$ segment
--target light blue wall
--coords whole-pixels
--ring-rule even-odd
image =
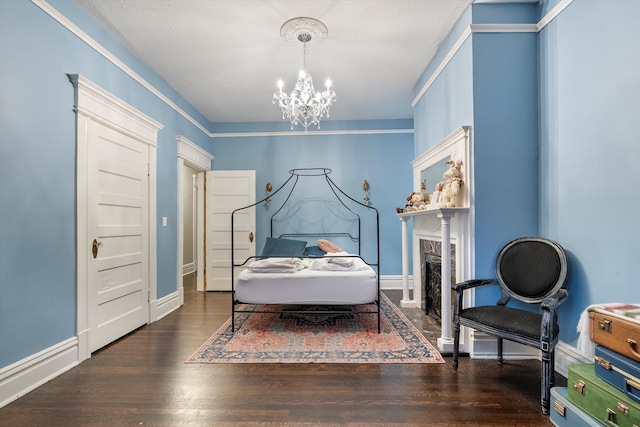
[[[415,147],[417,156],[434,145],[458,127],[465,125],[472,125],[472,178],[465,184],[471,188],[474,206],[475,242],[475,261],[474,268],[476,277],[492,277],[497,253],[504,244],[516,237],[537,234],[538,217],[537,96],[537,57],[535,33],[482,33],[474,32],[464,42],[435,79],[415,108]],[[504,24],[535,23],[536,9],[535,4],[495,4],[491,5],[476,5],[468,9],[442,45],[442,49],[430,64],[416,87],[416,91],[421,90],[423,82],[430,80],[445,57],[471,24]],[[477,291],[476,303],[494,303],[498,297],[497,289]]]
[[[493,277],[495,260],[500,248],[513,239],[521,236],[538,235],[538,189],[537,74],[536,33],[473,33],[473,67],[474,77],[473,90],[474,110],[473,131],[474,151],[473,176],[475,211],[475,269],[477,277]],[[484,293],[478,292],[475,299],[479,303],[496,302],[495,292],[489,293],[483,298]]]
[[[471,125],[473,120],[473,82],[472,47],[468,38],[447,65],[443,71],[431,85],[425,95],[420,98],[414,109],[414,157],[417,157],[435,145],[456,129],[463,125]],[[471,22],[471,9],[467,9],[443,42],[440,48],[417,83],[414,89],[416,96],[426,83],[430,80],[454,45]]]
[[[289,169],[300,168],[325,167],[332,170],[330,177],[340,188],[355,199],[362,202],[365,195],[362,186],[365,179],[370,183],[371,206],[379,210],[380,223],[381,275],[401,275],[401,223],[397,218],[395,208],[404,206],[412,184],[412,171],[409,163],[413,160],[413,133],[356,135],[314,135],[310,134],[301,136],[275,136],[240,138],[214,138],[213,150],[215,154],[214,169],[256,169],[257,201],[265,197],[265,184],[270,181],[276,189],[289,178]],[[274,208],[267,209],[260,205],[257,210],[258,251],[269,230],[269,220]],[[412,120],[391,120],[377,122],[377,128],[385,127],[389,129],[412,129]],[[333,200],[324,181],[320,180],[309,193],[314,197],[326,197]],[[370,256],[375,252],[370,239],[363,239],[364,254]],[[363,234],[372,232],[374,224],[366,224],[363,215]],[[348,127],[346,123],[337,123],[342,128]],[[233,126],[225,126],[227,132]],[[328,123],[323,128],[330,128]],[[272,206],[277,206],[277,199]],[[297,192],[293,195],[299,197]]]
[[[66,73],[80,74],[164,125],[158,136],[157,207],[158,225],[162,216],[168,216],[169,227],[158,227],[158,298],[176,291],[177,185],[176,135],[183,135],[210,151],[211,139],[203,133],[30,1],[2,1],[0,5],[0,248],[0,368],[76,335],[76,172],[74,90]],[[52,1],[51,4],[148,81],[199,121],[209,124],[172,89],[100,28],[70,1]]]
[[[571,298],[561,312],[562,330],[560,339],[573,344],[577,338],[575,327],[581,311],[589,304],[611,302],[640,302],[640,291],[636,271],[640,257],[640,225],[640,176],[637,171],[640,160],[640,138],[636,127],[640,118],[640,57],[638,45],[640,33],[636,18],[640,15],[640,2],[633,0],[575,0],[554,20],[541,31],[539,36],[540,66],[540,143],[541,193],[540,226],[542,234],[561,242],[571,255],[572,263]]]
[[[493,275],[493,259],[502,245],[517,235],[538,234],[556,240],[568,250],[572,269],[569,286],[570,298],[560,309],[561,340],[573,346],[577,340],[576,327],[580,313],[590,304],[616,301],[638,302],[640,291],[632,276],[639,258],[640,179],[635,171],[640,158],[640,141],[633,127],[640,116],[640,57],[636,43],[640,35],[634,20],[640,13],[640,2],[633,0],[575,0],[538,33],[473,33],[415,108],[415,147],[417,156],[453,129],[471,119],[474,145],[474,177],[476,257],[475,268],[477,277]],[[428,67],[416,90],[428,79],[468,24],[536,23],[561,2],[554,0],[533,4],[478,4],[471,7],[443,44],[443,50]],[[498,295],[489,292],[476,294],[476,303],[492,303]],[[461,88],[473,88],[466,104],[458,101]],[[473,106],[462,108],[448,108],[451,104]],[[463,114],[466,108],[472,108],[471,114]]]

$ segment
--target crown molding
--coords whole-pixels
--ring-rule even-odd
[[[88,45],[110,62],[123,71],[179,114],[203,132],[210,136],[210,132],[201,124],[150,83],[119,59],[113,54],[63,15],[44,0],[30,0],[37,6]]]
[[[210,133],[209,135],[214,138],[227,138],[250,137],[294,136],[298,137],[305,136],[347,135],[361,135],[384,134],[401,134],[414,133],[414,129],[382,129],[346,130],[312,131],[308,132],[302,131],[285,131],[263,132],[250,132],[228,133]]]
[[[536,24],[470,24],[461,34],[452,47],[433,73],[425,83],[410,105],[414,108],[422,97],[435,81],[446,67],[469,37],[474,33],[510,33],[537,32],[537,28]]]
[[[413,133],[413,129],[387,130],[347,130],[302,132],[255,132],[233,133],[218,133],[210,131],[156,88],[99,43],[44,0],[31,0],[31,2],[37,6],[68,30],[100,54],[106,59],[128,75],[136,81],[184,118],[209,137],[214,138],[254,137],[273,136],[295,136],[318,135],[343,135],[366,134],[388,134]]]
[[[30,0],[38,7],[117,67],[123,71],[210,138],[226,138],[278,136],[341,135],[392,134],[414,133],[413,129],[377,130],[344,130],[305,132],[263,132],[221,133],[211,132],[194,118],[104,47],[54,8],[44,0]],[[539,31],[561,13],[574,0],[561,0],[551,11],[536,24],[472,24],[466,28],[440,64],[418,93],[410,105],[414,108],[425,93],[441,73],[470,35],[475,32],[480,33],[500,33],[533,32]]]
[[[434,72],[425,83],[417,95],[412,102],[411,105],[414,108],[426,92],[434,82],[439,76],[451,60],[462,46],[471,34],[471,28],[470,26],[464,29],[464,30],[442,61],[438,66]]]
[[[575,0],[562,0],[536,24],[471,24],[465,29],[436,69],[422,87],[410,105],[414,108],[426,92],[442,72],[471,34],[476,33],[537,33],[560,14],[565,8],[571,4]],[[476,1],[473,3],[480,3]]]
[[[472,33],[536,33],[538,30],[537,24],[472,24],[469,26]]]
[[[537,26],[539,31],[545,27],[549,23],[554,19],[567,7],[575,0],[562,0],[553,8],[538,22]]]

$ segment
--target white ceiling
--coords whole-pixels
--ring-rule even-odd
[[[326,78],[331,78],[338,99],[331,109],[331,120],[354,120],[412,118],[412,91],[419,77],[456,21],[472,0],[91,0],[75,1],[212,122],[253,122],[282,120],[281,111],[271,102],[278,78],[285,81],[285,91],[291,89],[302,66],[302,42],[281,40],[280,28],[285,21],[295,17],[311,17],[322,21],[328,28],[327,40],[307,44],[307,70],[315,80],[316,87],[321,88]]]

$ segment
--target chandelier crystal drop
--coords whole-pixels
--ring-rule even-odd
[[[294,36],[298,41],[303,42],[303,68],[300,72],[296,84],[290,94],[283,92],[284,84],[282,80],[278,81],[278,90],[274,93],[272,102],[281,108],[283,115],[283,119],[287,118],[291,123],[291,130],[296,125],[302,125],[306,132],[309,125],[315,125],[320,129],[320,121],[324,116],[329,117],[329,111],[332,103],[336,101],[336,95],[331,86],[331,82],[328,78],[325,83],[326,89],[320,93],[315,91],[311,75],[306,72],[306,45],[315,36],[321,40],[327,35],[326,27],[321,22],[311,18],[295,18],[285,23],[281,29],[281,37],[286,40],[292,40]]]

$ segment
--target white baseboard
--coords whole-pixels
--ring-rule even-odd
[[[88,331],[81,331],[78,336],[66,340],[0,369],[0,408],[10,403],[77,365],[91,356],[88,350]],[[151,307],[150,313],[151,317],[150,322],[154,322],[169,314],[180,307],[184,301],[183,289],[182,289],[150,303]]]
[[[567,379],[568,373],[568,367],[573,364],[581,364],[594,362],[578,352],[577,348],[571,346],[563,341],[559,341],[555,348],[555,371]],[[487,335],[481,334],[475,334],[472,343],[472,351],[469,357],[480,359],[497,359],[496,339]],[[541,360],[541,354],[539,350],[519,344],[504,340],[503,356],[505,360],[510,359],[514,360],[521,359],[534,359]]]
[[[555,349],[555,371],[559,373],[566,378],[568,377],[568,369],[569,365],[576,364],[593,363],[593,360],[590,360],[584,356],[575,348],[562,341],[559,341]]]
[[[474,332],[472,336],[472,344],[470,348],[470,357],[480,359],[497,359],[497,338],[478,332]],[[503,355],[504,359],[541,359],[540,351],[534,348],[506,340],[503,340]]]
[[[174,311],[180,307],[184,298],[183,293],[177,291],[157,300],[156,303],[156,317],[151,322],[156,321],[164,317]],[[180,289],[183,290],[183,288]]]
[[[0,370],[0,408],[10,403],[31,391],[61,374],[78,365],[78,338],[73,337],[23,359]]]
[[[189,274],[193,273],[197,271],[196,264],[197,266],[196,261],[194,261],[183,265],[183,276]]]
[[[380,277],[380,286],[381,290],[402,290],[403,286],[402,287],[403,275],[384,275]],[[409,275],[409,289],[413,289],[413,277]]]
[[[78,355],[77,359],[79,363],[91,357],[91,353],[89,350],[89,330],[79,331],[77,336],[78,346]]]

